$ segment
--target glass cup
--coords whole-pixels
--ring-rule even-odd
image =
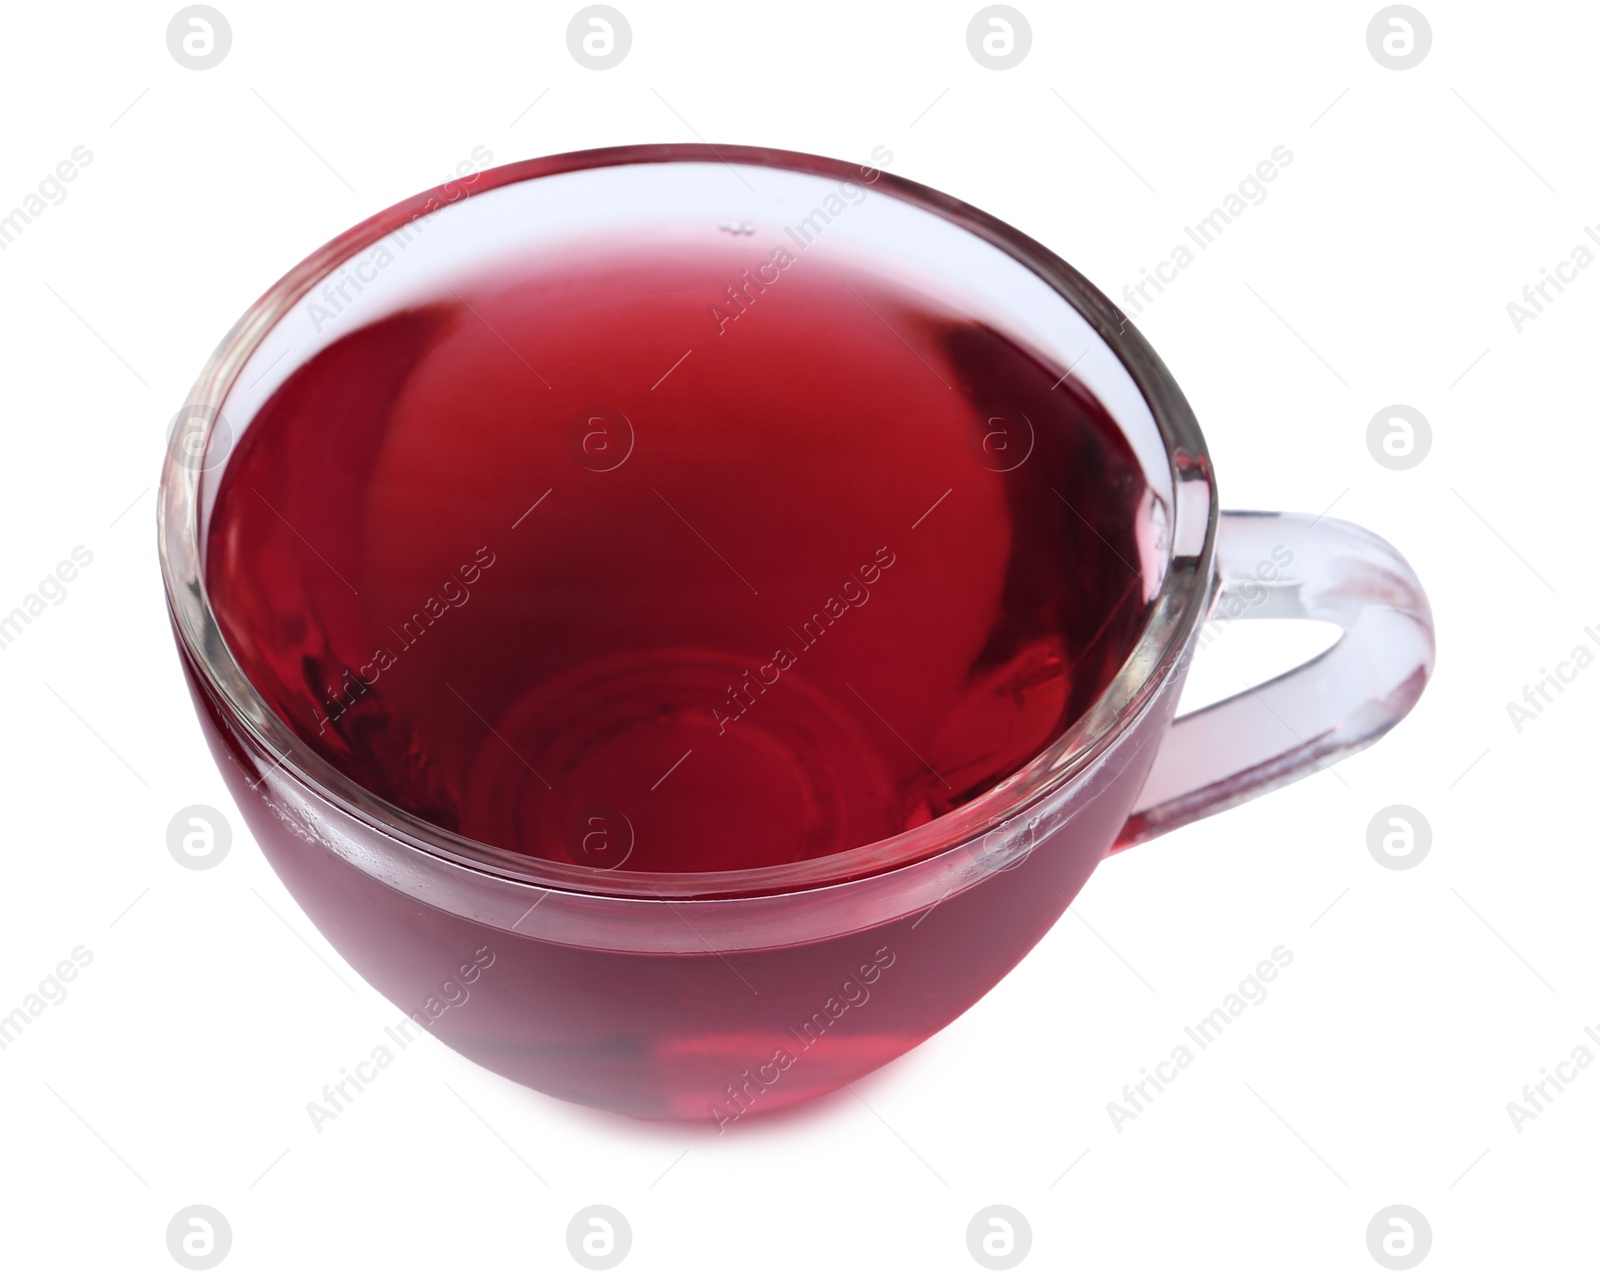
[[[636,1116],[730,1123],[792,1105],[849,1083],[920,1043],[970,1007],[1034,946],[1105,856],[1285,784],[1375,740],[1414,706],[1432,669],[1430,608],[1408,564],[1380,538],[1336,519],[1219,510],[1208,450],[1183,395],[1149,345],[1100,292],[1048,250],[988,215],[931,189],[860,166],[796,153],[737,147],[641,146],[554,156],[479,173],[401,203],[344,234],[295,267],[245,314],[211,358],[174,425],[160,489],[159,547],[175,641],[200,720],[219,767],[267,859],[324,937],[398,1009],[389,1033],[399,1048],[425,1030],[483,1066],[556,1097]],[[1143,626],[1120,668],[1084,712],[1029,762],[962,807],[865,847],[766,868],[676,874],[530,860],[442,828],[384,801],[307,748],[272,710],[231,653],[207,598],[201,550],[222,465],[271,391],[329,340],[308,300],[367,264],[365,287],[344,294],[346,328],[433,295],[494,252],[556,246],[576,227],[638,235],[662,218],[740,219],[730,174],[760,179],[761,216],[798,224],[832,190],[872,191],[827,226],[826,251],[930,274],[1019,342],[1066,369],[1115,417],[1154,495],[1139,520],[1148,591]],[[1343,637],[1313,660],[1240,695],[1173,720],[1186,672],[1210,625],[1264,617],[1334,621]],[[375,272],[372,247],[399,237],[408,247]]]

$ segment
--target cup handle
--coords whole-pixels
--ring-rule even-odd
[[[1319,656],[1263,684],[1175,720],[1162,743],[1134,809],[1111,851],[1124,849],[1282,786],[1372,743],[1404,717],[1419,699],[1434,664],[1434,629],[1428,602],[1413,571],[1392,545],[1351,523],[1296,514],[1221,512],[1214,555],[1218,588],[1212,610],[1177,669],[1179,676],[1217,627],[1238,620],[1278,618],[1325,620],[1342,626],[1341,638]]]

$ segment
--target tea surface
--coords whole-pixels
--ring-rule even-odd
[[[271,706],[307,745],[374,793],[438,825],[533,858],[629,870],[696,871],[783,864],[864,845],[940,816],[1006,778],[1082,712],[1126,659],[1146,616],[1134,526],[1147,483],[1116,426],[1081,386],[998,332],[905,283],[726,236],[625,251],[602,245],[501,267],[339,339],[289,376],[244,433],[221,475],[205,549],[207,590],[230,649]]]

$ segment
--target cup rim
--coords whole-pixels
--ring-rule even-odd
[[[166,449],[157,504],[158,551],[173,629],[188,663],[260,755],[322,800],[424,857],[550,891],[584,895],[662,900],[767,897],[852,882],[954,853],[1075,783],[1134,722],[1178,669],[1183,650],[1208,605],[1218,513],[1210,455],[1191,408],[1159,356],[1116,306],[1080,273],[1043,245],[991,215],[931,187],[863,165],[787,150],[733,145],[643,144],[578,151],[520,161],[456,179],[394,204],[332,239],[285,274],[244,313],[210,356],[174,425],[198,415],[207,422],[202,435]],[[852,182],[874,172],[873,186],[977,235],[1033,272],[1085,319],[1125,368],[1151,412],[1164,448],[1173,488],[1165,571],[1143,630],[1122,666],[1084,713],[1023,766],[963,806],[912,829],[812,860],[750,869],[677,873],[611,870],[532,859],[437,826],[375,795],[308,748],[259,695],[227,646],[206,591],[198,535],[202,471],[186,459],[204,453],[222,405],[250,356],[284,316],[342,262],[420,217],[501,187],[558,174],[623,165],[686,162],[754,165]]]

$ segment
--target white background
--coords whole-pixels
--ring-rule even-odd
[[[1588,270],[1518,335],[1505,306],[1598,223],[1594,6],[1419,3],[1433,25],[1433,50],[1415,70],[1386,70],[1365,47],[1374,4],[1018,4],[1033,23],[1033,50],[1014,71],[983,69],[965,47],[975,3],[619,4],[633,25],[630,56],[605,73],[579,67],[565,46],[571,6],[219,3],[234,31],[227,60],[203,73],[178,66],[164,44],[174,5],[13,6],[0,50],[0,211],[83,144],[93,164],[0,255],[1,613],[81,544],[94,562],[0,657],[0,760],[10,821],[0,931],[0,1012],[81,944],[93,964],[0,1055],[0,1260],[8,1272],[175,1272],[163,1235],[180,1206],[214,1205],[235,1232],[223,1272],[576,1272],[563,1238],[575,1210],[603,1201],[633,1223],[625,1272],[978,1272],[963,1239],[974,1212],[1004,1202],[1032,1221],[1031,1272],[1378,1273],[1363,1238],[1375,1211],[1403,1202],[1432,1222],[1428,1273],[1592,1271],[1600,1067],[1590,1068],[1519,1134],[1505,1108],[1599,1023],[1592,734],[1600,668],[1590,668],[1519,734],[1504,707],[1600,625],[1592,557],[1597,269]],[[304,1105],[370,1048],[395,1015],[313,932],[254,849],[200,739],[166,628],[155,552],[153,491],[167,424],[206,356],[240,312],[290,265],[345,227],[443,178],[481,144],[499,161],[601,145],[695,137],[862,159],[886,144],[894,170],[975,203],[1043,241],[1116,297],[1280,143],[1294,163],[1138,320],[1191,399],[1213,450],[1226,506],[1331,513],[1367,525],[1402,548],[1429,589],[1439,630],[1438,671],[1417,712],[1380,745],[1314,778],[1111,860],[1022,967],[949,1030],[848,1093],[724,1136],[604,1117],[516,1087],[425,1041],[317,1135]],[[1295,960],[1249,1013],[1120,1135],[1105,1108],[1278,944]],[[167,821],[191,802],[227,812],[236,844],[217,869],[192,873],[167,854]],[[1422,465],[1394,473],[1368,455],[1367,421],[1395,401],[1425,413],[1435,438]],[[1435,839],[1425,862],[1397,873],[1368,855],[1367,821],[1391,802],[1424,811]],[[1238,626],[1202,656],[1195,677],[1222,691],[1289,658]]]

